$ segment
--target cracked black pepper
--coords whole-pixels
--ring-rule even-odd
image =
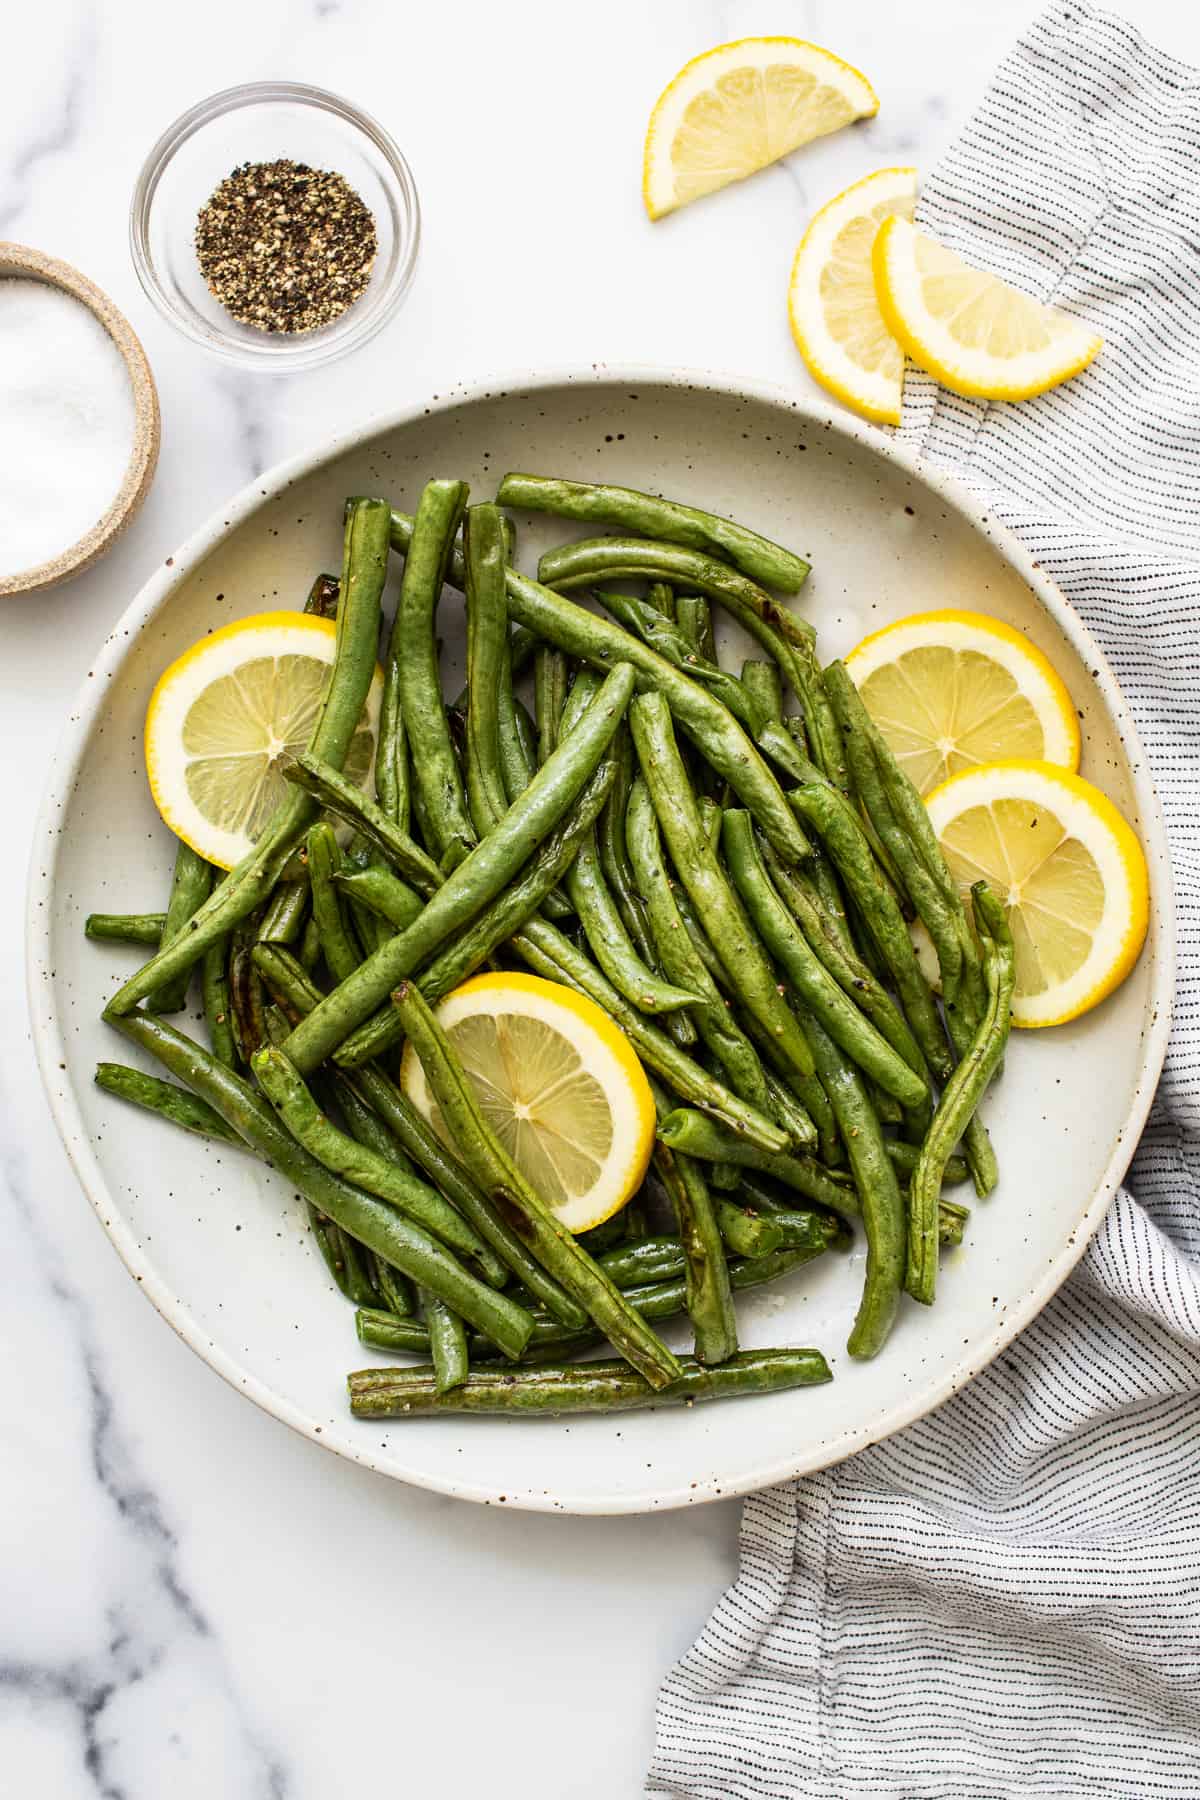
[[[195,241],[201,271],[213,295],[238,322],[265,332],[303,333],[330,324],[364,293],[377,253],[376,225],[368,207],[341,174],[284,159],[268,163],[246,163],[231,171],[198,214]]]

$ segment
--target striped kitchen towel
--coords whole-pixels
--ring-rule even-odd
[[[1015,1796],[1196,1800],[1200,1793],[1200,495],[1200,74],[1153,49],[1124,21],[1067,0],[1033,24],[996,76],[977,116],[924,189],[918,218],[963,256],[1092,321],[1106,337],[1099,361],[1064,388],[1016,407],[958,400],[919,374],[907,380],[901,440],[960,475],[1024,541],[1104,643],[1142,731],[1168,822],[1179,908],[1180,978],[1173,1036],[1158,1099],[1125,1187],[1067,1286],[999,1360],[933,1416],[838,1467],[748,1500],[743,1516],[740,1577],[661,1691],[649,1793],[709,1800],[1009,1800]]]

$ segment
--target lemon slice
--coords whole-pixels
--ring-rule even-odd
[[[1027,398],[1058,385],[1083,369],[1101,349],[1102,339],[1076,319],[1032,299],[988,273],[972,268],[934,239],[916,230],[908,220],[892,217],[879,228],[872,255],[876,291],[885,322],[911,358],[949,389],[968,397],[1013,400]]]
[[[881,169],[838,194],[813,217],[797,249],[790,278],[788,303],[791,332],[811,374],[836,397],[872,420],[899,423],[904,361],[903,351],[885,323],[876,295],[871,250],[882,220],[892,215],[912,219],[917,191],[916,169],[899,167]]]
[[[287,788],[280,763],[308,747],[333,665],[336,623],[308,614],[278,611],[248,617],[202,638],[164,672],[151,695],[145,726],[146,765],[154,801],[167,825],[205,859],[222,868],[231,868],[251,849]],[[378,668],[343,771],[364,788],[372,779],[373,752],[382,693],[382,673]]]
[[[941,610],[909,616],[867,637],[846,657],[846,666],[867,708],[905,772],[923,795],[966,767],[1012,758],[1043,761],[1076,771],[1081,750],[1078,717],[1066,687],[1044,655],[1019,632],[993,617],[965,611]]]
[[[572,1232],[583,1232],[615,1213],[642,1183],[655,1137],[655,1108],[646,1075],[623,1033],[594,1002],[561,985],[530,975],[497,972],[472,978],[443,1000],[436,1013],[477,1093],[484,1116],[536,1191]],[[402,1058],[401,1085],[411,1101],[453,1150],[453,1141],[428,1087],[420,1061],[408,1044]]]
[[[878,98],[864,75],[831,53],[809,42],[789,37],[749,37],[718,46],[690,61],[661,94],[651,114],[644,150],[643,197],[648,215],[654,220],[680,206],[752,174],[808,142],[878,111]]]
[[[1077,775],[1043,762],[1010,760],[962,771],[929,795],[927,810],[953,876],[965,889],[985,877],[1006,906],[1017,952],[1013,1023],[1025,1027],[1049,1026],[1072,1019],[1094,1007],[1126,977],[1140,953],[1148,925],[1148,877],[1144,855],[1133,831],[1105,795]]]

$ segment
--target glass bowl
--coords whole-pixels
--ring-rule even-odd
[[[416,188],[408,164],[389,134],[373,119],[334,94],[312,86],[288,82],[258,82],[224,90],[187,111],[160,137],[147,158],[136,185],[130,213],[130,246],[137,274],[151,302],[185,335],[223,359],[246,368],[287,374],[329,361],[367,342],[395,312],[411,283],[419,245],[420,217]],[[305,333],[268,333],[240,324],[211,294],[201,273],[193,238],[198,214],[221,181],[243,162],[268,162],[284,158],[340,173],[368,206],[375,220],[379,249],[366,291],[331,324]]]

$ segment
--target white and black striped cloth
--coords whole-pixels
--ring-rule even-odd
[[[1128,24],[1070,0],[1044,13],[1001,67],[974,121],[924,190],[918,218],[963,256],[1092,321],[1106,337],[1100,360],[1063,389],[1017,407],[960,401],[920,375],[907,382],[902,439],[962,475],[1018,533],[1103,641],[1138,720],[1167,816],[1179,906],[1181,980],[1166,1074],[1127,1184],[1069,1284],[993,1367],[931,1417],[836,1468],[750,1499],[745,1506],[739,1579],[661,1691],[649,1793],[709,1800],[1010,1800],[1017,1796],[1195,1800],[1200,1796],[1200,481],[1200,74],[1153,49]]]

